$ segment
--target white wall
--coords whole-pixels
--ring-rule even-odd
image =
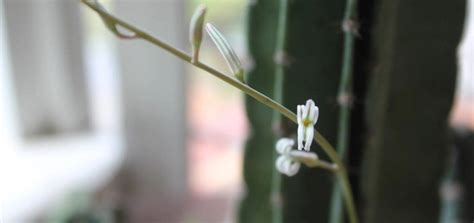
[[[79,4],[71,5],[74,1],[0,0],[0,163],[0,222],[31,222],[33,217],[50,207],[70,192],[94,190],[107,182],[118,169],[124,155],[119,118],[120,111],[118,83],[114,78],[114,70],[106,68],[114,66],[110,58],[110,47],[96,47],[89,41],[83,41]],[[42,125],[43,114],[50,114],[47,118],[51,120],[59,131],[48,135],[34,135],[35,131],[21,131],[27,129],[36,129],[37,125]],[[35,117],[22,122],[17,113],[20,108],[24,115]],[[81,123],[86,115],[91,117],[86,129]],[[41,89],[37,95],[27,91],[31,88]],[[19,99],[32,104],[26,106],[20,106]],[[39,50],[21,49],[22,44]],[[52,48],[46,47],[56,42],[63,44]],[[32,9],[32,13],[12,13]],[[23,88],[23,93],[18,93],[18,88]],[[5,13],[5,9],[11,9],[10,13]],[[21,78],[15,77],[21,71]],[[42,81],[34,82],[40,76]],[[84,66],[83,58],[89,66]],[[14,49],[22,51],[12,53]],[[17,84],[24,81],[24,85]],[[87,76],[84,70],[89,71]]]

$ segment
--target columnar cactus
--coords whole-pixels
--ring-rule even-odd
[[[246,96],[246,106],[247,114],[250,124],[250,134],[245,148],[244,163],[244,173],[245,193],[240,205],[239,216],[239,222],[246,223],[251,223],[272,222],[271,186],[272,182],[272,174],[274,167],[274,146],[275,138],[272,129],[272,110],[266,107],[248,96]],[[248,19],[248,44],[253,66],[248,73],[247,78],[248,84],[266,95],[273,95],[273,91],[275,67],[273,58],[275,45],[276,28],[278,13],[278,2],[273,0],[259,0],[249,6]]]
[[[365,167],[362,179],[366,204],[364,222],[372,223],[385,222],[437,222],[439,215],[439,187],[449,148],[447,120],[453,99],[456,74],[456,51],[461,35],[463,25],[465,0],[453,0],[448,3],[441,1],[419,0],[375,1],[375,28],[373,32],[372,55],[373,68],[367,108],[368,136],[364,163]]]
[[[254,85],[257,89],[270,92],[273,85],[274,68],[277,64],[273,60],[284,64],[283,103],[295,112],[297,104],[304,104],[307,98],[314,98],[321,109],[320,113],[325,116],[317,124],[316,129],[328,136],[330,141],[335,141],[337,128],[337,93],[341,61],[342,43],[342,35],[339,24],[342,17],[344,2],[324,1],[289,1],[286,35],[286,50],[282,52],[274,52],[278,2],[260,0],[251,5],[249,17],[249,49],[255,61],[255,68],[248,76],[249,84]],[[273,167],[273,156],[269,156],[273,147],[273,133],[269,133],[269,129],[277,128],[277,132],[293,137],[296,132],[296,126],[285,119],[278,126],[272,126],[270,118],[271,112],[250,100],[246,104],[253,131],[246,148],[245,165],[245,176],[248,194],[242,204],[241,213],[241,222],[250,222],[243,219],[249,219],[248,212],[243,211],[251,211],[253,217],[260,215],[259,210],[252,208],[250,200],[255,199],[253,204],[262,207],[258,202],[268,205],[269,179],[264,174],[269,173]],[[283,192],[281,201],[283,205],[284,222],[327,222],[329,197],[330,197],[333,177],[323,170],[302,168],[299,174],[291,178],[283,177]],[[258,194],[253,199],[250,193],[259,189],[266,195]],[[317,150],[318,146],[314,144],[312,150]]]
[[[319,108],[320,117],[315,127],[317,131],[324,132],[330,142],[336,142],[338,114],[337,96],[342,58],[343,34],[340,28],[340,23],[343,16],[345,1],[326,1],[322,0],[304,1],[289,1],[288,11],[286,51],[282,53],[286,64],[283,88],[283,104],[296,112],[297,104],[304,104],[307,98],[313,98]],[[302,168],[299,174],[291,178],[283,177],[283,206],[284,222],[328,222],[330,197],[333,183],[331,174],[321,169],[314,169]],[[283,135],[290,136],[296,133],[296,126],[284,119],[282,125]],[[317,145],[312,145],[311,151],[319,151],[318,155],[325,159],[324,153],[322,153]]]

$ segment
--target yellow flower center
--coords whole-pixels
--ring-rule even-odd
[[[312,121],[309,119],[307,118],[303,120],[303,124],[306,128],[307,127],[312,124]]]

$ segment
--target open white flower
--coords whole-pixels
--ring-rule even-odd
[[[306,105],[297,105],[297,114],[298,130],[297,134],[298,142],[298,149],[300,150],[304,148],[305,151],[309,151],[311,144],[313,140],[314,132],[314,126],[318,120],[319,112],[319,108],[315,104],[313,100],[310,99],[306,101]],[[304,146],[303,144],[304,141]]]
[[[316,167],[318,164],[318,157],[315,153],[293,150],[292,149],[295,143],[293,139],[287,138],[282,138],[276,142],[276,151],[280,154],[276,161],[276,167],[279,172],[288,176],[293,176],[297,174],[299,170],[302,163],[309,167]]]

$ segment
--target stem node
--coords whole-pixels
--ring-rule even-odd
[[[352,34],[354,36],[360,37],[359,28],[359,22],[355,19],[346,19],[342,22],[342,26],[341,27],[343,32]]]

